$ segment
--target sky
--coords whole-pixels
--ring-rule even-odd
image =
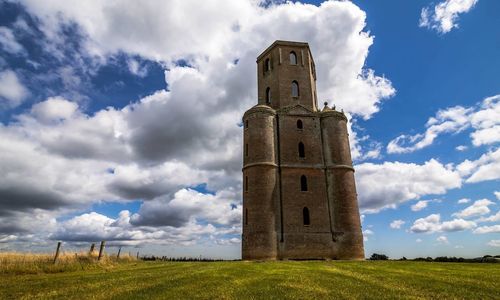
[[[344,109],[349,118],[350,139],[367,257],[376,252],[399,257],[454,256],[473,257],[500,253],[500,56],[500,29],[500,2],[483,0],[409,1],[360,1],[291,2],[250,0],[178,1],[0,1],[0,251],[51,252],[59,240],[66,251],[84,251],[90,243],[105,240],[111,253],[121,246],[131,253],[235,259],[241,258],[242,113],[257,103],[255,58],[276,39],[308,42],[316,63],[318,98]]]

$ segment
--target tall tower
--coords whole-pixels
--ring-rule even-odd
[[[258,88],[258,104],[246,111],[243,117],[244,131],[243,174],[243,218],[242,259],[364,259],[364,252],[356,190],[347,130],[347,117],[342,113],[326,106],[320,111],[317,106],[315,66],[308,43],[276,41],[257,58]]]

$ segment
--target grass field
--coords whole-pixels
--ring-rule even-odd
[[[236,262],[146,262],[138,261],[106,265],[96,268],[56,273],[20,274],[4,273],[0,275],[0,297],[4,299],[46,299],[50,298],[71,299],[182,299],[190,298],[213,299],[318,299],[324,298],[347,299],[365,298],[456,299],[500,299],[500,264],[449,263],[396,261],[363,261],[359,262],[341,261]]]

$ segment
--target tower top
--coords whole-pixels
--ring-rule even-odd
[[[261,53],[257,58],[257,63],[263,59],[273,48],[280,46],[290,47],[307,49],[312,59],[312,55],[310,51],[309,44],[306,42],[287,41],[281,40],[277,40],[274,42]]]
[[[270,106],[275,109],[279,109],[299,104],[313,111],[318,111],[317,105],[316,86],[316,77],[315,66],[311,51],[307,42],[300,42],[277,40],[265,50],[257,57],[258,79],[258,104]]]

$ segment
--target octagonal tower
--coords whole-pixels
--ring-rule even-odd
[[[321,112],[317,106],[315,65],[308,43],[276,41],[257,58],[258,84],[258,104],[247,111],[243,117],[244,130],[243,177],[243,220],[242,259],[364,259],[364,254],[356,190],[347,131],[347,119],[344,114],[326,106]]]

